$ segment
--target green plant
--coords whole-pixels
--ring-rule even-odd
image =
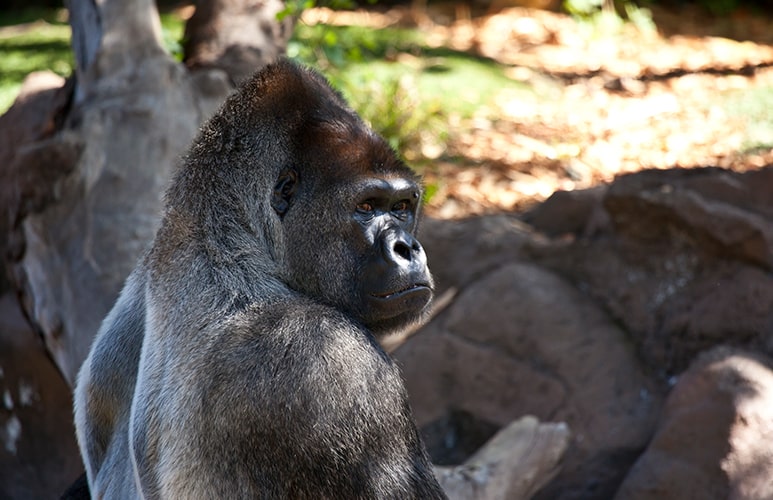
[[[748,152],[773,148],[773,85],[754,89],[748,89],[732,91],[724,95],[723,107],[730,117],[743,120],[745,124],[745,136],[743,144],[743,150]]]
[[[592,16],[602,9],[605,0],[565,0],[563,6],[567,13],[571,14],[573,16],[581,18],[587,18]]]
[[[395,151],[409,162],[416,164],[439,157],[445,151],[443,146],[448,134],[445,126],[446,120],[440,102],[420,102],[415,79],[411,73],[379,80],[373,77],[341,81],[340,88],[351,104],[370,125],[386,139]]]
[[[699,4],[702,6],[712,14],[716,16],[724,16],[729,14],[736,10],[741,4],[741,0],[699,0]]]
[[[619,33],[625,22],[631,22],[640,32],[654,32],[656,28],[650,10],[639,6],[631,0],[564,0],[563,7],[565,11],[581,22],[587,23],[595,34],[603,37]],[[721,0],[725,1],[735,1],[733,0]]]
[[[628,20],[633,23],[640,32],[645,33],[655,33],[658,31],[652,16],[652,12],[648,9],[636,6],[633,2],[625,2],[623,6]]]
[[[182,61],[184,55],[182,41],[184,34],[184,22],[176,12],[162,12],[160,16],[162,31],[162,42],[165,48],[175,60]]]
[[[317,2],[317,0],[287,0],[285,3],[285,8],[277,14],[277,19],[281,21],[288,15],[295,16],[299,16],[304,10],[319,6],[328,7],[335,10],[344,9],[353,9],[357,5],[355,0],[325,0],[321,2]],[[375,4],[377,0],[368,0],[368,3]]]
[[[376,29],[360,26],[335,26],[319,24],[314,26],[298,23],[288,46],[287,55],[323,70],[336,72],[343,69],[348,65],[374,59],[387,57],[398,52],[418,51],[421,40],[419,33],[413,30],[394,28]]]

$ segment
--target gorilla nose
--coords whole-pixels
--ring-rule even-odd
[[[393,235],[391,238],[387,238],[385,242],[385,256],[387,261],[399,264],[409,263],[420,260],[424,257],[423,249],[417,240],[407,233],[402,232]]]

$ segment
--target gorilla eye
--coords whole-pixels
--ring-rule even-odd
[[[397,212],[405,212],[410,210],[411,209],[411,205],[409,201],[407,200],[402,200],[398,202],[392,207],[392,211]]]
[[[356,207],[359,212],[368,213],[372,212],[374,210],[374,206],[372,202],[370,201],[366,201],[359,203]]]

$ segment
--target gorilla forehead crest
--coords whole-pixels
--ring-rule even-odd
[[[268,127],[287,131],[299,152],[306,158],[312,160],[336,158],[338,162],[315,165],[327,175],[361,173],[365,168],[376,174],[391,174],[397,172],[402,176],[416,177],[410,169],[398,160],[388,143],[368,126],[361,119],[348,105],[341,95],[333,89],[325,78],[312,69],[300,66],[284,58],[257,73],[241,90],[253,108],[250,114],[256,128]]]

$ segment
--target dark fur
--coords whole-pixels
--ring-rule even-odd
[[[367,183],[374,179],[390,186],[406,186],[411,199],[419,196],[418,183],[380,137],[368,129],[319,75],[283,60],[261,71],[239,91],[202,130],[167,192],[166,210],[152,249],[131,276],[104,324],[79,375],[76,393],[76,427],[91,490],[95,497],[202,498],[444,498],[411,415],[399,370],[374,338],[422,318],[432,286],[422,248],[413,240],[419,202],[413,199],[410,212],[392,209],[392,191],[386,191],[384,212],[357,211]],[[404,289],[407,285],[423,285],[399,300],[385,293]]]

